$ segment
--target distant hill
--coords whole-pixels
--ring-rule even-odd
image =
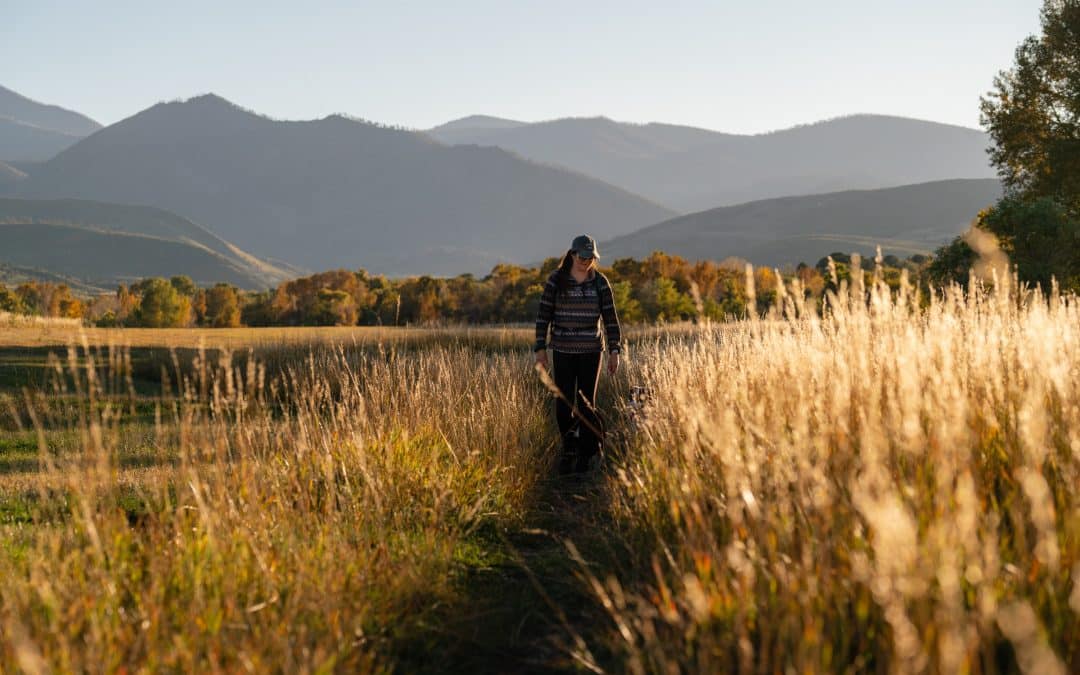
[[[50,158],[79,140],[101,128],[100,124],[81,114],[53,105],[38,103],[0,85],[0,160],[42,160]]]
[[[0,117],[19,120],[24,123],[76,136],[86,136],[101,128],[100,124],[86,116],[54,105],[43,104],[25,97],[0,85]]]
[[[87,284],[106,287],[144,277],[186,274],[202,285],[223,281],[248,289],[268,289],[293,274],[258,259],[192,222],[161,209],[77,200],[32,200],[0,198],[0,264],[48,272],[78,279]]]
[[[529,125],[528,123],[484,115],[473,115],[448,122],[433,129],[428,132],[442,142],[450,144],[456,144],[460,142],[472,142],[475,133],[516,128]]]
[[[872,255],[879,244],[885,253],[904,257],[917,253],[927,253],[964,231],[980,210],[992,204],[1001,194],[1001,185],[996,179],[940,181],[880,190],[861,190],[763,200],[685,215],[600,244],[599,248],[606,261],[621,257],[644,257],[656,249],[693,260],[741,257],[756,265],[781,266],[803,262],[811,264],[833,251]]]
[[[541,166],[495,148],[447,147],[419,133],[389,129],[339,116],[304,122],[276,121],[248,112],[218,97],[209,95],[182,102],[160,104],[100,131],[36,168],[19,185],[20,196],[73,197],[160,206],[194,219],[249,251],[309,268],[360,267],[386,274],[486,272],[498,261],[515,262],[559,252],[576,233],[589,232],[600,237],[615,236],[670,217],[673,213],[626,191],[562,169]]]
[[[541,163],[566,167],[623,188],[678,211],[686,212],[774,197],[854,189],[868,189],[956,178],[994,178],[986,152],[989,142],[985,133],[973,129],[906,118],[876,115],[854,115],[760,135],[736,135],[677,125],[619,123],[606,118],[574,118],[527,124],[484,123],[479,115],[429,130],[430,136],[446,143],[500,147]]]
[[[50,158],[79,141],[83,137],[42,128],[11,119],[0,117],[0,158],[7,160],[42,160]]]
[[[25,282],[47,282],[57,284],[65,284],[74,292],[81,295],[88,296],[115,291],[115,286],[95,286],[78,279],[61,275],[45,270],[15,266],[0,262],[0,284],[13,288]]]

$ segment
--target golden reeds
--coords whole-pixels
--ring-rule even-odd
[[[1048,298],[999,278],[996,291],[947,289],[924,310],[912,305],[910,288],[895,294],[879,283],[863,289],[859,283],[830,298],[824,318],[787,311],[802,318],[771,322],[749,321],[736,330],[703,330],[698,341],[640,344],[635,353],[636,375],[652,396],[641,430],[631,437],[610,491],[621,539],[637,541],[641,554],[626,573],[598,579],[619,604],[598,596],[613,620],[608,641],[634,672],[784,672],[999,673],[1063,673],[1080,658],[1080,611],[1068,604],[1080,582],[1080,499],[1080,305],[1075,298]]]
[[[557,612],[589,669],[632,672],[851,673],[1067,673],[1080,661],[1080,304],[1073,297],[1044,296],[991,273],[995,288],[944,289],[925,307],[905,281],[895,293],[874,276],[864,284],[858,269],[820,315],[796,282],[777,289],[774,311],[742,322],[650,329],[634,334],[621,373],[601,393],[601,407],[615,415],[594,526],[563,533],[594,610]],[[392,669],[430,613],[461,590],[454,563],[484,528],[526,528],[539,485],[549,468],[555,435],[547,391],[531,370],[527,336],[513,331],[433,334],[388,333],[228,336],[213,347],[152,362],[166,373],[160,395],[136,394],[129,351],[94,347],[109,341],[98,334],[51,363],[49,394],[0,394],[0,413],[24,429],[1,436],[36,448],[39,470],[0,477],[0,669],[28,671],[378,671]],[[577,626],[569,617],[599,613],[610,621]],[[626,559],[599,568],[600,551],[619,551]],[[161,343],[148,332],[121,344]],[[22,510],[2,521],[6,503]]]
[[[327,345],[280,359],[274,375],[254,359],[201,352],[188,369],[178,366],[154,411],[155,422],[140,426],[125,392],[108,391],[104,383],[124,380],[106,374],[96,350],[71,349],[67,363],[58,364],[51,409],[26,398],[40,441],[41,472],[23,496],[32,506],[29,520],[0,527],[0,629],[0,669],[75,671],[378,671],[390,669],[412,627],[453,594],[453,561],[468,534],[488,523],[507,525],[520,516],[546,461],[536,440],[548,434],[542,390],[526,379],[527,367],[511,354],[486,353],[463,346],[434,346],[405,355]],[[122,466],[139,445],[155,466],[135,472]],[[56,440],[75,435],[77,448],[60,451]]]

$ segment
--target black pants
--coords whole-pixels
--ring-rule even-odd
[[[566,400],[574,403],[576,412],[561,398],[556,398],[556,417],[565,450],[574,447],[567,442],[567,438],[577,422],[575,414],[586,420],[596,428],[602,431],[602,424],[594,410],[601,357],[601,352],[574,354],[553,351],[554,381]],[[580,437],[576,445],[588,454],[593,454],[601,441],[586,424],[580,424]]]

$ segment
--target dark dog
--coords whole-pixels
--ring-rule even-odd
[[[576,473],[586,473],[591,467],[593,458],[600,457],[603,452],[606,433],[604,421],[598,411],[592,408],[587,425],[579,418],[567,434],[563,442],[563,452],[559,468],[561,474]]]
[[[601,416],[595,410],[591,421],[596,428],[596,432],[580,422],[574,427],[577,438],[577,449],[575,467],[576,472],[583,473],[589,470],[593,457],[600,457],[603,451],[605,439],[605,426]]]
[[[651,392],[646,386],[631,386],[629,393],[627,405],[629,412],[630,420],[635,423],[639,423],[645,420],[646,414],[646,409],[652,398]]]

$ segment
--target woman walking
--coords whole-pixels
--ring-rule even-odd
[[[595,240],[586,234],[575,238],[560,265],[547,279],[539,307],[536,326],[535,360],[541,367],[548,368],[548,346],[552,351],[553,379],[562,396],[556,397],[556,417],[562,440],[562,453],[559,465],[560,473],[585,472],[591,459],[603,444],[603,428],[594,406],[604,339],[608,345],[608,374],[614,374],[618,368],[621,345],[620,327],[609,280],[597,270],[598,251]]]

